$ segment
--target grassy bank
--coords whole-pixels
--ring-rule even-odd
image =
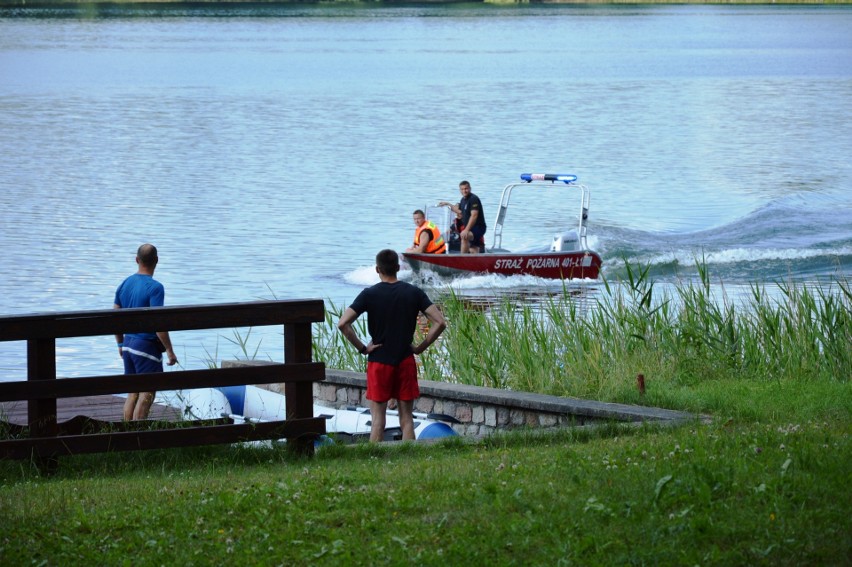
[[[657,564],[664,565],[848,565],[852,557],[849,513],[850,450],[848,421],[801,422],[794,420],[769,424],[726,422],[661,431],[610,426],[602,430],[502,436],[474,444],[455,442],[432,445],[361,446],[323,449],[313,461],[289,461],[285,452],[221,448],[64,459],[58,477],[45,480],[10,464],[1,462],[0,513],[0,561],[5,565],[159,565],[163,564],[308,565],[557,565]]]
[[[622,425],[541,433],[522,431],[477,441],[447,440],[434,445],[404,444],[323,447],[313,460],[298,460],[282,449],[223,447],[64,458],[55,477],[41,478],[29,463],[0,461],[0,565],[174,564],[299,565],[573,565],[849,565],[852,561],[850,406],[850,290],[845,280],[823,287],[752,288],[751,298],[738,302],[714,295],[705,271],[701,281],[661,293],[641,270],[630,270],[623,285],[603,287],[596,308],[584,307],[567,294],[534,309],[506,303],[486,311],[465,309],[460,298],[440,298],[451,325],[441,344],[422,361],[425,375],[571,395],[587,394],[605,401],[631,401],[713,414],[713,421],[663,429]],[[337,367],[364,363],[337,339],[335,306],[329,305],[328,324],[315,329],[316,351]],[[648,376],[648,394],[640,399],[634,384],[637,370]]]

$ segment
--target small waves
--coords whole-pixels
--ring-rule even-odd
[[[651,273],[658,276],[677,275],[688,275],[697,271],[697,266],[704,265],[715,275],[728,279],[749,281],[780,278],[809,278],[821,276],[840,276],[851,273],[852,267],[852,245],[835,249],[774,249],[732,248],[712,251],[689,249],[677,249],[654,255],[614,258],[604,261],[604,273],[609,277],[623,273],[625,262],[651,267]]]
[[[693,250],[682,250],[669,252],[647,259],[647,264],[688,264],[698,262],[703,262],[709,264],[718,264],[751,263],[779,261],[826,260],[852,258],[852,245],[835,250],[799,249],[770,249],[736,248],[721,250],[714,252],[704,252],[699,255]]]
[[[816,277],[845,276],[852,272],[852,214],[846,202],[831,202],[829,208],[809,208],[795,206],[797,199],[791,198],[774,202],[728,224],[708,230],[677,234],[626,229],[614,226],[602,227],[598,232],[599,251],[603,256],[605,273],[609,276],[618,275],[627,263],[650,267],[656,276],[687,275],[695,272],[698,265],[705,264],[712,274],[727,279],[751,281],[780,278],[805,279]]]

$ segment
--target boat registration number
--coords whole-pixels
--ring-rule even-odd
[[[539,257],[537,258],[530,258],[526,260],[526,266],[523,265],[523,259],[499,259],[495,260],[495,269],[513,270],[530,269],[579,267],[581,263],[580,258],[553,258]]]

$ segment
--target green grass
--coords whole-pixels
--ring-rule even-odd
[[[849,514],[849,422],[745,424],[720,421],[710,426],[696,424],[671,430],[620,426],[542,434],[527,433],[499,436],[475,444],[455,441],[430,445],[332,447],[320,450],[314,460],[294,460],[283,450],[243,450],[226,447],[63,459],[58,476],[47,480],[3,462],[0,495],[0,558],[4,565],[44,564],[65,565],[253,564],[276,565],[453,565],[632,564],[693,565],[845,565],[852,559]]]
[[[714,293],[706,272],[695,282],[662,294],[641,269],[628,268],[625,283],[606,283],[596,305],[583,307],[566,294],[537,309],[507,301],[486,312],[466,309],[458,297],[439,298],[450,325],[440,344],[421,359],[423,377],[681,409],[712,415],[711,420],[670,427],[615,424],[548,432],[520,431],[473,441],[456,438],[433,444],[390,444],[322,447],[313,460],[300,459],[283,450],[229,446],[61,458],[57,474],[45,478],[28,462],[0,461],[0,563],[4,565],[280,565],[852,565],[852,475],[850,362],[850,292],[845,280],[821,288],[783,284],[776,288],[755,287],[742,305]],[[314,353],[333,366],[363,370],[363,361],[336,331],[337,308],[330,303],[325,324],[315,326]],[[635,385],[638,371],[646,376],[647,394],[641,398]],[[239,336],[234,339],[247,355],[252,351]]]

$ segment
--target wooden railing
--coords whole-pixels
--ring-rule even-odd
[[[0,317],[0,341],[27,341],[27,381],[0,382],[0,402],[28,400],[28,424],[25,435],[7,435],[0,442],[0,458],[55,460],[58,456],[85,453],[162,448],[287,438],[289,447],[300,453],[313,454],[313,441],[326,432],[324,419],[313,417],[313,382],[325,380],[324,363],[312,362],[311,323],[324,320],[323,300],[312,300],[270,301],[209,305],[72,312]],[[188,370],[130,376],[119,375],[56,380],[56,338],[108,335],[123,333],[252,327],[284,325],[284,363],[246,368]],[[139,391],[140,382],[150,391],[188,389],[285,382],[286,420],[260,423],[235,423],[229,419],[218,420],[212,425],[196,423],[157,424],[157,429],[129,427],[130,423],[117,422],[106,431],[72,435],[57,423],[57,399]],[[172,341],[179,340],[179,335],[172,334]]]

